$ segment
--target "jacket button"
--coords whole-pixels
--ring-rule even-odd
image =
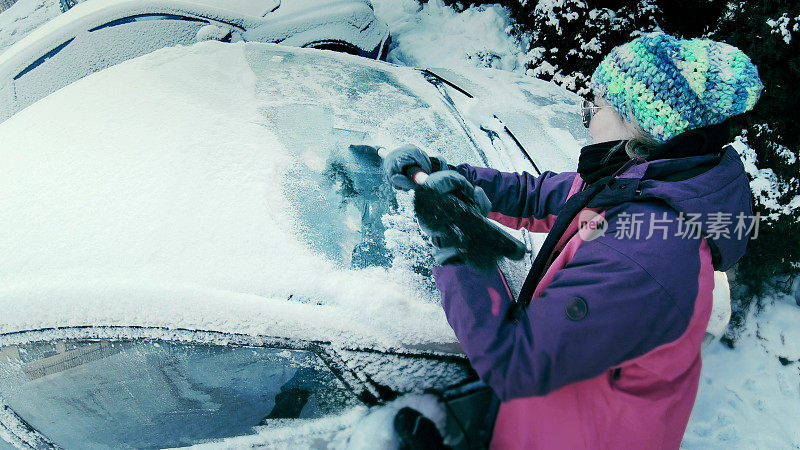
[[[579,321],[584,319],[588,314],[588,304],[583,298],[579,297],[574,297],[568,302],[565,310],[568,319],[574,321]]]

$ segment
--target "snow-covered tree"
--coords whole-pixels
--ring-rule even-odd
[[[588,95],[588,83],[595,68],[605,54],[615,46],[624,43],[641,33],[658,29],[657,16],[658,11],[654,0],[608,0],[602,1],[580,0],[511,0],[508,5],[516,22],[513,30],[520,40],[527,44],[529,61],[527,74],[551,81],[582,95]]]
[[[765,87],[760,100],[753,112],[735,119],[735,123],[744,130],[736,142],[748,144],[749,150],[742,155],[751,180],[756,211],[764,217],[758,238],[751,245],[739,268],[742,275],[755,287],[774,276],[800,273],[800,144],[800,114],[796,109],[800,101],[800,38],[800,3],[792,0],[729,1],[716,28],[709,33],[712,38],[727,42],[738,47],[748,54],[757,66]]]

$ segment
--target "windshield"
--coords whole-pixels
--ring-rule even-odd
[[[441,104],[436,90],[415,71],[323,51],[283,48],[276,45],[203,43],[196,46],[165,49],[94,74],[92,83],[74,83],[33,105],[12,122],[0,124],[0,135],[9,164],[8,175],[0,178],[0,205],[16,214],[2,216],[2,229],[12,231],[0,240],[0,285],[16,287],[0,296],[3,302],[26,305],[3,313],[6,322],[20,324],[44,309],[63,326],[91,324],[158,326],[237,332],[252,331],[282,337],[394,348],[454,341],[430,276],[430,248],[415,221],[409,193],[391,190],[381,174],[380,161],[350,151],[349,144],[378,144],[390,148],[408,141],[455,162],[479,162],[478,156]],[[92,104],[67,115],[43,130],[38,119],[63,104]]]
[[[191,445],[205,441],[253,433],[253,428],[288,419],[311,419],[336,413],[359,403],[326,365],[313,352],[275,348],[257,348],[147,341],[61,341],[2,348],[0,352],[0,396],[22,419],[59,446],[67,448],[160,448]]]
[[[343,266],[357,269],[372,266],[391,267],[394,257],[384,238],[390,219],[383,216],[397,212],[395,193],[384,179],[379,158],[349,150],[349,144],[371,144],[389,147],[409,141],[453,161],[479,163],[477,153],[450,119],[416,93],[393,73],[380,69],[355,65],[333,58],[322,58],[317,54],[278,52],[257,48],[246,55],[258,79],[256,90],[263,105],[261,109],[293,159],[284,181],[285,193],[308,244]],[[416,92],[434,89],[424,83],[417,86]]]

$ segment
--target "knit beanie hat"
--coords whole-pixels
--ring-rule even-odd
[[[626,44],[614,48],[601,62],[593,74],[590,85],[594,94],[607,100],[626,120],[637,123],[647,133],[660,142],[665,142],[683,131],[720,123],[728,118],[751,110],[759,98],[763,86],[756,68],[744,53],[731,45],[706,39],[681,39],[659,32],[643,35]]]

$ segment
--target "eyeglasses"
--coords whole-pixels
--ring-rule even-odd
[[[596,111],[603,108],[608,107],[608,105],[604,106],[598,106],[591,102],[587,100],[583,100],[581,104],[581,116],[583,124],[586,128],[589,128],[591,120],[596,113]]]

